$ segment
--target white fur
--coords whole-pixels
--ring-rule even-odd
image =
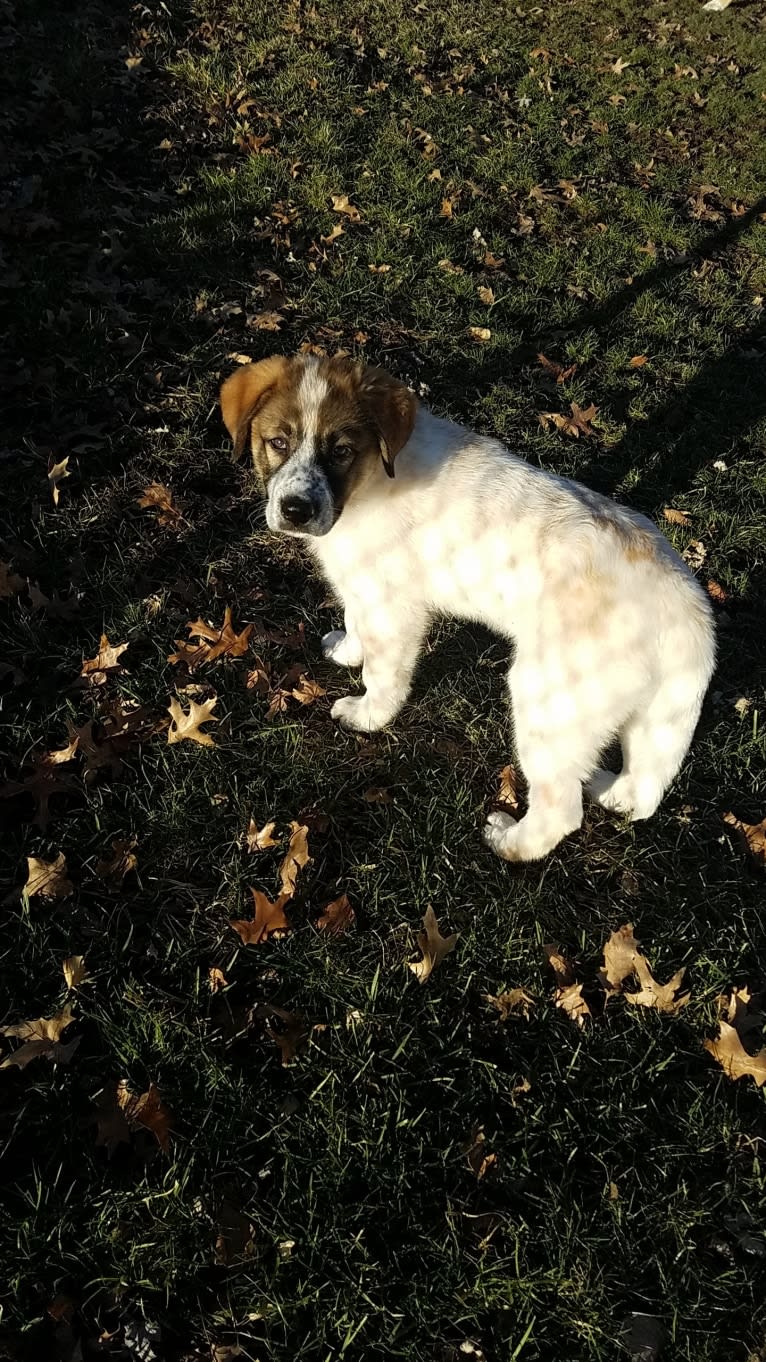
[[[640,819],[651,816],[688,750],[714,664],[714,637],[708,600],[684,564],[650,521],[580,486],[531,467],[499,445],[419,409],[412,437],[397,458],[395,479],[376,469],[349,501],[329,533],[307,541],[344,604],[346,629],[324,637],[325,654],[346,665],[363,665],[364,694],[338,699],[332,713],[348,727],[370,732],[391,723],[406,699],[430,620],[439,612],[478,622],[515,642],[515,658],[509,674],[517,753],[529,786],[528,813],[518,822],[505,812],[490,815],[484,838],[498,854],[513,861],[540,858],[582,822],[582,787],[607,807]],[[618,775],[598,768],[600,753],[617,736],[623,747],[623,769]]]

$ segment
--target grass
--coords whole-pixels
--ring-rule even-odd
[[[8,780],[119,694],[161,715],[180,676],[165,660],[190,617],[261,619],[274,631],[305,625],[305,646],[258,645],[277,676],[298,657],[329,696],[267,723],[265,701],[244,689],[244,665],[222,661],[200,677],[219,698],[216,748],[168,747],[162,734],[130,749],[123,774],[73,780],[42,831],[26,798],[7,799],[1,972],[4,1022],[51,1014],[63,1004],[62,958],[83,952],[92,980],[76,993],[78,1049],[70,1064],[2,1072],[1,1348],[13,1359],[111,1355],[150,1321],[162,1358],[223,1359],[227,1345],[263,1362],[375,1359],[604,1362],[618,1355],[622,1321],[634,1311],[662,1318],[665,1362],[741,1362],[764,1358],[764,1097],[749,1080],[732,1085],[703,1051],[722,989],[764,979],[763,885],[720,820],[727,808],[753,821],[764,814],[763,676],[766,203],[764,16],[754,3],[709,15],[694,5],[504,6],[334,0],[278,6],[213,1],[123,8],[87,1],[69,12],[23,0],[2,10],[10,98],[1,117],[10,161],[4,192],[9,340],[1,463],[0,557],[47,594],[77,592],[78,612],[63,620],[21,594],[0,603],[7,646],[2,699]],[[478,631],[443,624],[434,632],[412,702],[391,730],[364,741],[335,731],[328,709],[347,681],[321,661],[316,640],[337,616],[298,555],[261,533],[252,476],[230,465],[215,391],[235,352],[259,356],[305,344],[347,349],[386,364],[418,388],[436,409],[501,436],[531,460],[619,496],[656,518],[668,504],[688,511],[692,528],[668,527],[674,542],[704,541],[704,568],[730,595],[720,615],[720,665],[692,755],[657,818],[629,827],[589,810],[584,828],[541,865],[509,869],[483,851],[478,827],[510,748],[498,728],[507,650]],[[592,979],[608,932],[631,920],[661,979],[686,964],[693,999],[677,1019],[612,1005],[580,1032],[554,1006],[541,943],[562,941]],[[250,815],[279,824],[322,812],[285,940],[243,949],[227,923],[247,910],[249,885],[275,892],[279,852],[248,858],[241,840]],[[175,1121],[169,1154],[141,1132],[109,1158],[95,1140],[93,1097],[123,1076],[137,1094],[156,1081]],[[459,945],[423,989],[403,968],[428,903]],[[58,902],[23,897],[25,857],[65,853],[76,893]],[[319,1027],[293,1065],[283,1066],[256,1005],[297,1011]],[[71,686],[102,632],[130,645],[125,670],[92,696]],[[540,999],[529,1020],[498,1026],[482,995],[520,984]],[[567,440],[537,417],[595,402],[599,440]],[[116,837],[135,837],[139,869],[114,890],[94,873]],[[135,501],[154,479],[170,485],[186,519],[167,530]],[[358,911],[353,931],[329,940],[311,924],[341,890]],[[225,1267],[214,1251],[222,1223],[253,1226],[252,1252]],[[330,244],[332,194],[347,194],[363,219]],[[478,1181],[464,1150],[478,1126],[497,1163]],[[68,453],[72,474],[51,506],[46,464]],[[558,388],[535,360],[538,352],[578,370]],[[229,987],[211,996],[209,967],[223,969]],[[279,333],[257,329],[261,312],[282,316]],[[369,787],[390,788],[392,803],[368,803]],[[490,328],[486,345],[470,340],[469,326]]]

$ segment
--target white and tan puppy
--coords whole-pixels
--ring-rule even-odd
[[[653,814],[689,747],[714,664],[714,634],[708,600],[685,565],[651,521],[577,484],[531,467],[497,442],[430,414],[406,387],[382,371],[344,358],[274,357],[238,370],[222,385],[222,412],[238,457],[249,447],[266,496],[266,521],[271,530],[304,537],[345,607],[345,628],[323,638],[324,654],[341,665],[362,666],[363,694],[338,699],[331,713],[347,727],[369,732],[391,723],[406,700],[429,623],[437,613],[477,621],[515,642],[515,655],[509,678],[518,758],[529,786],[528,811],[520,821],[497,811],[486,822],[485,840],[501,856],[515,861],[541,858],[582,822],[582,787],[605,807],[641,820]],[[622,746],[623,766],[618,774],[598,766],[601,753],[616,737]]]

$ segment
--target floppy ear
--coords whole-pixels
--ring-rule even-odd
[[[361,371],[360,394],[378,434],[383,465],[389,477],[394,478],[394,459],[410,438],[413,429],[418,403],[413,393],[402,383],[384,370],[375,366],[368,366]]]
[[[223,383],[220,393],[221,410],[224,423],[234,443],[233,460],[240,460],[245,449],[253,417],[260,403],[269,391],[285,374],[289,361],[285,356],[273,355],[259,362],[240,367]]]

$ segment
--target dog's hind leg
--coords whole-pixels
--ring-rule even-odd
[[[665,686],[645,709],[637,712],[625,723],[619,735],[623,753],[623,768],[619,775],[605,769],[597,769],[586,783],[586,793],[605,808],[627,815],[634,821],[649,818],[654,814],[666,790],[676,775],[691,742],[698,719],[702,700],[702,693],[690,695],[686,703],[679,703]]]
[[[603,744],[601,733],[594,730],[594,716],[580,712],[570,691],[562,684],[543,684],[540,667],[527,667],[518,660],[511,671],[509,681],[512,694],[516,750],[529,787],[527,813],[519,820],[502,811],[491,812],[485,825],[484,840],[502,858],[513,861],[531,861],[545,856],[569,833],[577,829],[582,823],[582,784],[594,767]]]

